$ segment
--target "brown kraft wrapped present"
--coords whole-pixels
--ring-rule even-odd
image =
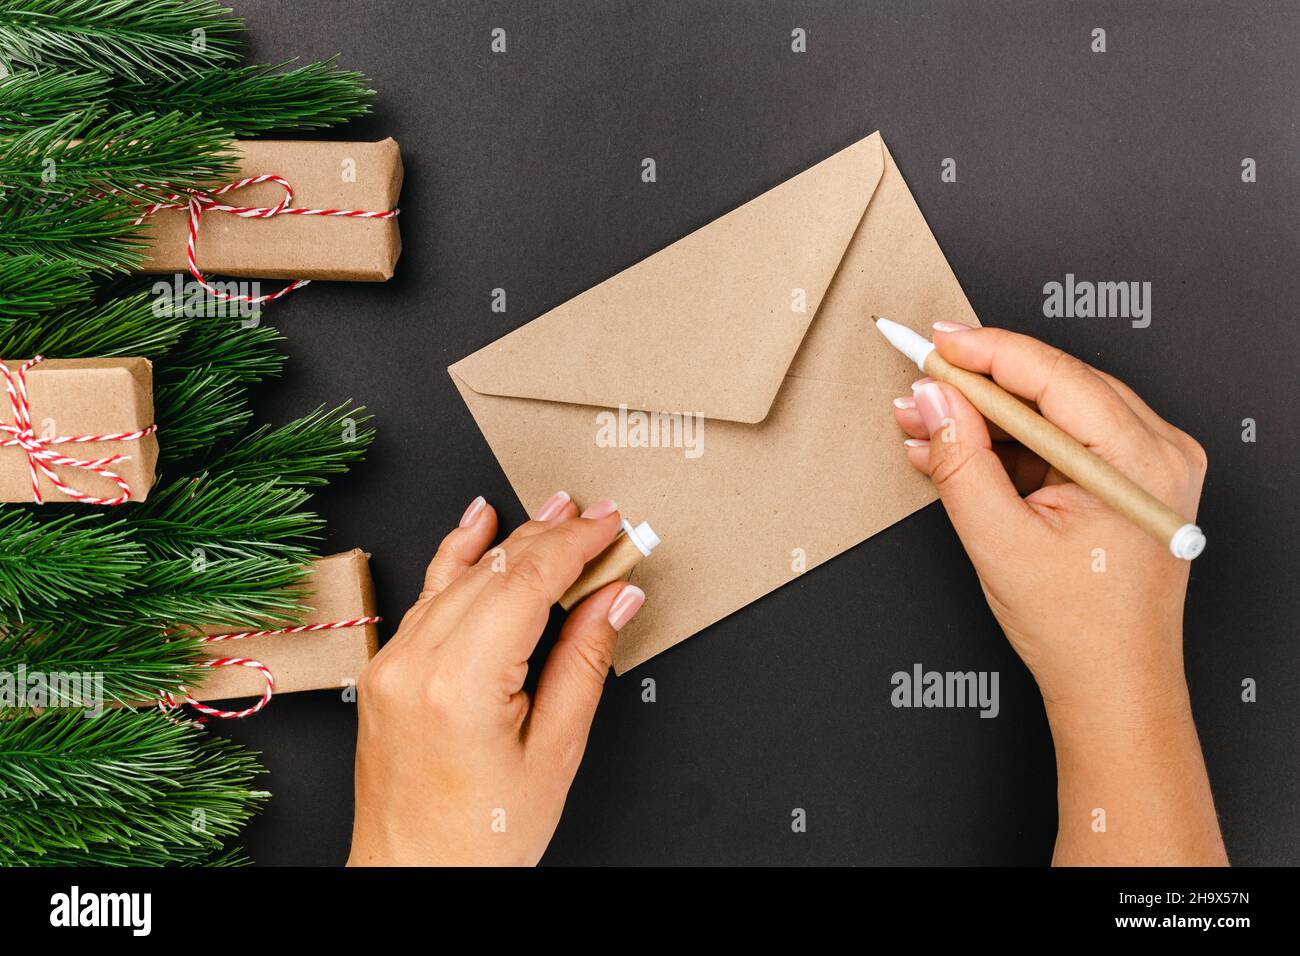
[[[258,662],[273,675],[275,694],[311,690],[341,688],[356,682],[365,666],[377,651],[375,600],[367,553],[358,549],[317,559],[304,583],[309,607],[303,627],[361,621],[367,623],[294,633],[275,633],[204,643],[204,653],[213,659],[240,659]],[[208,668],[200,685],[189,689],[189,697],[202,702],[264,696],[268,683],[262,670],[249,666],[217,666]],[[212,636],[231,633],[230,628],[206,628],[205,633]],[[219,716],[233,716],[232,712],[206,710]]]
[[[6,394],[0,397],[0,502],[44,502],[77,501],[98,506],[145,500],[154,481],[158,447],[154,424],[151,363],[145,358],[36,359],[3,361]]]
[[[238,141],[238,174],[234,181],[265,176],[279,177],[293,190],[291,208],[351,213],[347,215],[285,214],[248,218],[213,207],[202,210],[194,258],[201,273],[272,279],[383,281],[391,277],[401,249],[397,219],[355,215],[361,213],[391,213],[396,209],[403,178],[403,168],[398,143],[390,138],[377,142],[277,141]],[[145,221],[151,224],[149,257],[139,271],[150,273],[188,272],[189,212],[183,208],[166,208],[148,213]],[[218,204],[244,208],[275,208],[286,199],[286,190],[279,182],[265,181],[218,193],[225,183],[213,183],[211,197]]]

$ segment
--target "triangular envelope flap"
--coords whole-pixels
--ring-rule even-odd
[[[466,385],[480,393],[606,407],[701,413],[707,417],[747,423],[762,422],[873,195],[884,165],[879,133],[856,143],[509,334],[451,367]]]

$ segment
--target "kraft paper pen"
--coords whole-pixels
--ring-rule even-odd
[[[881,317],[874,317],[879,330],[893,346],[916,364],[921,371],[956,388],[987,418],[1113,509],[1166,545],[1175,557],[1191,561],[1203,551],[1207,540],[1199,527],[1189,522],[1045,418],[986,377],[952,365],[939,355],[933,343],[905,326]]]
[[[648,522],[642,522],[634,527],[627,520],[623,520],[621,533],[610,546],[589,562],[575,582],[561,597],[558,602],[563,609],[567,611],[588,596],[610,583],[627,577],[636,565],[649,556],[661,541]]]

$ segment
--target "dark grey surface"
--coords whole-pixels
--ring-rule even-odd
[[[982,320],[1043,337],[1130,381],[1165,416],[1201,440],[1211,461],[1201,515],[1211,546],[1193,568],[1185,648],[1195,707],[1229,851],[1235,863],[1300,863],[1296,558],[1296,304],[1299,300],[1298,4],[1154,3],[456,3],[239,0],[260,60],[342,54],[341,64],[366,71],[381,94],[376,115],[330,138],[398,138],[406,165],[399,277],[387,285],[318,284],[271,308],[292,357],[287,378],[264,394],[259,410],[272,421],[351,396],[376,412],[381,435],[367,464],[320,498],[332,549],[370,549],[383,612],[395,623],[414,594],[434,545],[474,495],[484,493],[512,524],[523,514],[444,370],[447,365],[877,128],[882,134]],[[936,504],[609,685],[548,863],[1044,864],[1050,857],[1055,825],[1053,750],[1037,691],[993,622],[949,524]],[[349,844],[354,710],[328,693],[280,696],[264,715],[219,729],[264,750],[274,800],[243,841],[260,864],[341,864]],[[1000,670],[1002,714],[992,721],[965,710],[893,710],[889,674],[919,661],[928,668]],[[1087,279],[1152,281],[1153,325],[1140,331],[1123,319],[1044,319],[1041,286],[1070,272]],[[489,53],[489,31],[508,30],[508,54]],[[659,183],[640,182],[639,160],[656,157]],[[789,52],[791,28],[808,30],[808,53]],[[508,289],[509,313],[489,311],[494,287]],[[940,182],[942,158],[958,159],[958,183]],[[1090,31],[1106,28],[1108,53],[1089,52]],[[1241,183],[1240,161],[1257,159],[1259,182]],[[1240,702],[1244,677],[1259,681],[1259,702]],[[1242,418],[1258,420],[1258,443],[1240,441]],[[790,832],[794,807],[808,810],[808,833]],[[640,703],[644,677],[657,681],[658,703]]]

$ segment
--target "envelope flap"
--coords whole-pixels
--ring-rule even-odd
[[[712,418],[751,423],[763,421],[873,194],[884,168],[880,134],[873,134],[770,190],[455,364],[450,371],[478,393],[598,406],[699,413]]]

